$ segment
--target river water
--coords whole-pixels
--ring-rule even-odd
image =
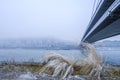
[[[13,60],[17,62],[29,62],[31,61],[38,62],[42,61],[43,56],[46,55],[46,54],[51,52],[51,53],[55,52],[54,53],[60,54],[66,57],[68,57],[72,59],[80,59],[82,56],[80,51],[78,50],[48,50],[32,49],[0,49],[0,61],[9,61]],[[98,55],[102,55],[101,56],[105,62],[112,64],[115,64],[120,65],[120,48],[115,48],[106,47],[102,48],[97,48],[97,51]]]

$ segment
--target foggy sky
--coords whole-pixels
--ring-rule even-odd
[[[80,41],[86,29],[90,19],[92,13],[93,3],[94,0],[0,0],[0,39],[13,38],[47,38],[47,37],[73,41]]]

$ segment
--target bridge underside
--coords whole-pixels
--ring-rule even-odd
[[[94,18],[91,22],[90,25],[89,25],[87,30],[82,40],[82,41],[91,43],[102,39],[108,38],[113,36],[118,35],[120,34],[120,0],[116,0],[117,3],[116,4],[114,0],[113,6],[112,4],[109,8],[108,6],[108,10],[106,10],[104,14],[102,16],[101,15],[99,19],[95,17]],[[93,26],[93,21],[95,21],[95,19],[98,19],[94,24]],[[102,8],[99,9],[105,8],[104,7],[103,5]],[[95,14],[97,15],[100,13]],[[98,11],[99,13],[99,10]]]
[[[102,39],[108,38],[113,36],[118,35],[120,34],[120,19],[118,19],[118,20],[114,22],[106,27],[101,29],[100,31],[95,34],[90,36],[90,37],[85,39],[84,41],[87,42],[91,43]]]

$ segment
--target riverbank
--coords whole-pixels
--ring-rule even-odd
[[[43,73],[41,73],[41,69],[44,65],[44,64],[32,62],[17,63],[13,62],[1,62],[0,65],[0,80],[21,80],[21,78],[23,78],[22,80],[26,80],[26,78],[28,78],[27,80],[29,79],[32,80],[54,80],[52,79],[57,80],[61,80],[61,77],[60,76],[54,77],[52,75],[52,71],[53,73],[52,69]],[[105,66],[104,67],[101,73],[101,80],[120,80],[120,67],[118,66],[107,65]],[[91,80],[93,78],[94,80],[95,76],[91,77],[86,74],[83,73],[85,72],[79,71],[80,66],[75,66],[77,67],[73,69],[75,69],[72,75],[73,76],[68,77],[69,80]]]

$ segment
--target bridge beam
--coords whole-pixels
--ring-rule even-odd
[[[120,34],[120,0],[117,0],[112,3],[112,4],[105,12],[99,19],[95,24],[96,25],[91,26],[89,25],[87,30],[82,40],[82,41],[91,43],[99,40],[114,36]],[[95,18],[91,21],[93,21],[97,18]]]

